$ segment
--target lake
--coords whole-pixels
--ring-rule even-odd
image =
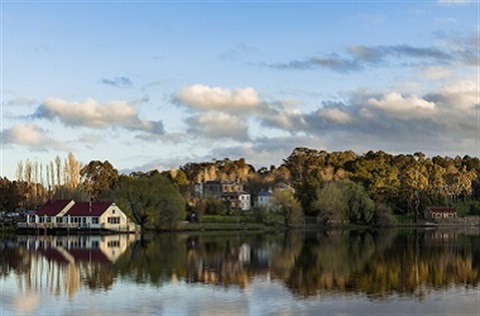
[[[217,232],[147,235],[142,237],[133,235],[31,236],[13,236],[0,239],[1,298],[0,315],[357,315],[362,314],[375,315],[480,315],[480,245],[478,228],[463,229],[396,229],[376,231],[345,231],[269,233]]]

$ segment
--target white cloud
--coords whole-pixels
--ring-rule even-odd
[[[70,149],[49,137],[47,131],[39,127],[34,124],[19,124],[12,127],[7,128],[2,131],[3,137],[2,137],[4,144],[9,145],[15,145],[24,146],[34,151],[43,151],[48,150],[52,148],[59,150],[70,150]]]
[[[248,128],[245,122],[237,117],[224,113],[206,113],[197,116],[193,116],[187,119],[187,122],[190,126],[187,132],[194,136],[201,136],[213,139],[227,138],[240,141],[244,141],[248,140]]]
[[[35,118],[44,118],[52,120],[58,118],[61,122],[67,126],[83,126],[95,128],[104,128],[114,126],[118,126],[132,130],[138,130],[155,134],[163,134],[163,124],[159,121],[148,121],[140,119],[137,111],[135,107],[127,102],[123,101],[110,101],[104,105],[100,104],[94,99],[88,99],[82,103],[74,102],[69,102],[55,98],[49,98],[43,104],[39,106],[35,114]]]
[[[446,106],[453,109],[463,108],[464,109],[472,108],[479,104],[480,104],[479,89],[478,84],[470,80],[462,80],[449,85],[444,87],[439,90],[438,94],[441,98],[441,102]]]
[[[191,86],[180,89],[174,97],[174,100],[191,108],[199,110],[217,110],[232,113],[251,110],[259,106],[262,102],[257,92],[252,87],[230,89],[218,87],[212,87],[200,84],[196,84]]]
[[[319,115],[333,122],[335,122],[341,124],[345,124],[349,123],[353,120],[350,114],[343,111],[337,108],[330,108],[319,112]]]
[[[370,98],[367,100],[367,104],[374,107],[378,108],[385,112],[389,113],[392,115],[402,118],[412,118],[420,116],[426,116],[431,115],[431,111],[435,110],[435,103],[427,101],[414,95],[406,97],[397,92],[391,92],[384,95],[380,98]]]
[[[4,135],[4,139],[7,144],[9,143],[16,144],[34,146],[41,144],[42,140],[42,134],[45,132],[35,125],[31,124],[20,124],[3,131]]]

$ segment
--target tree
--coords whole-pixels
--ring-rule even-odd
[[[167,178],[157,173],[152,175],[130,176],[122,176],[115,191],[115,197],[121,207],[129,214],[136,218],[138,224],[144,226],[148,224],[152,225],[156,230],[174,229],[177,223],[185,218],[185,201],[177,189],[171,183]]]
[[[290,190],[281,190],[277,189],[273,191],[273,199],[272,204],[274,209],[282,215],[284,219],[284,225],[287,227],[292,227],[299,226],[303,221],[303,212],[302,207],[299,201],[295,198],[294,193]]]
[[[341,180],[337,181],[327,182],[324,186],[317,191],[317,197],[313,205],[317,209],[320,219],[322,219],[339,222],[345,222],[363,224],[368,224],[372,219],[375,209],[375,203],[371,199],[363,186],[350,180]]]
[[[82,178],[85,189],[91,196],[94,199],[99,199],[107,197],[113,189],[115,184],[118,179],[119,175],[117,170],[111,165],[109,161],[102,162],[97,160],[91,162],[80,170],[80,174]]]

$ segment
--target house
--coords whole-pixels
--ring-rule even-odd
[[[214,181],[208,181],[203,184],[202,192],[204,197],[214,197],[219,200],[225,203],[229,210],[239,210],[246,211],[251,209],[251,197],[249,193],[243,191],[243,184],[233,181],[222,181],[216,180]]]
[[[254,201],[254,207],[257,208],[270,208],[272,205],[273,194],[271,190],[266,190],[262,189],[255,198]]]
[[[428,220],[442,219],[447,218],[456,218],[457,216],[457,212],[455,208],[449,207],[428,207],[428,208],[424,210],[424,218]]]
[[[133,232],[138,231],[138,228],[114,202],[76,202],[72,200],[56,200],[54,201],[49,201],[36,210],[35,215],[27,215],[25,223],[20,223],[19,228],[40,228],[62,230],[78,229],[95,230],[122,232]]]
[[[238,210],[247,211],[251,209],[251,203],[250,194],[244,191],[238,191],[234,192],[226,192],[222,194],[222,200],[227,206],[230,210]]]
[[[222,195],[226,193],[237,192],[243,191],[243,185],[237,182],[231,181],[221,181],[215,180],[217,181],[208,181],[204,183],[203,184],[203,195],[206,196],[213,196],[218,198],[222,196]]]

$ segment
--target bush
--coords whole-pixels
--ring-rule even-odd
[[[379,227],[391,226],[395,224],[396,220],[390,207],[389,206],[382,203],[383,204],[378,204],[375,209],[372,220],[373,225]]]
[[[469,206],[468,216],[469,215],[480,215],[480,202],[478,201],[472,201]]]

